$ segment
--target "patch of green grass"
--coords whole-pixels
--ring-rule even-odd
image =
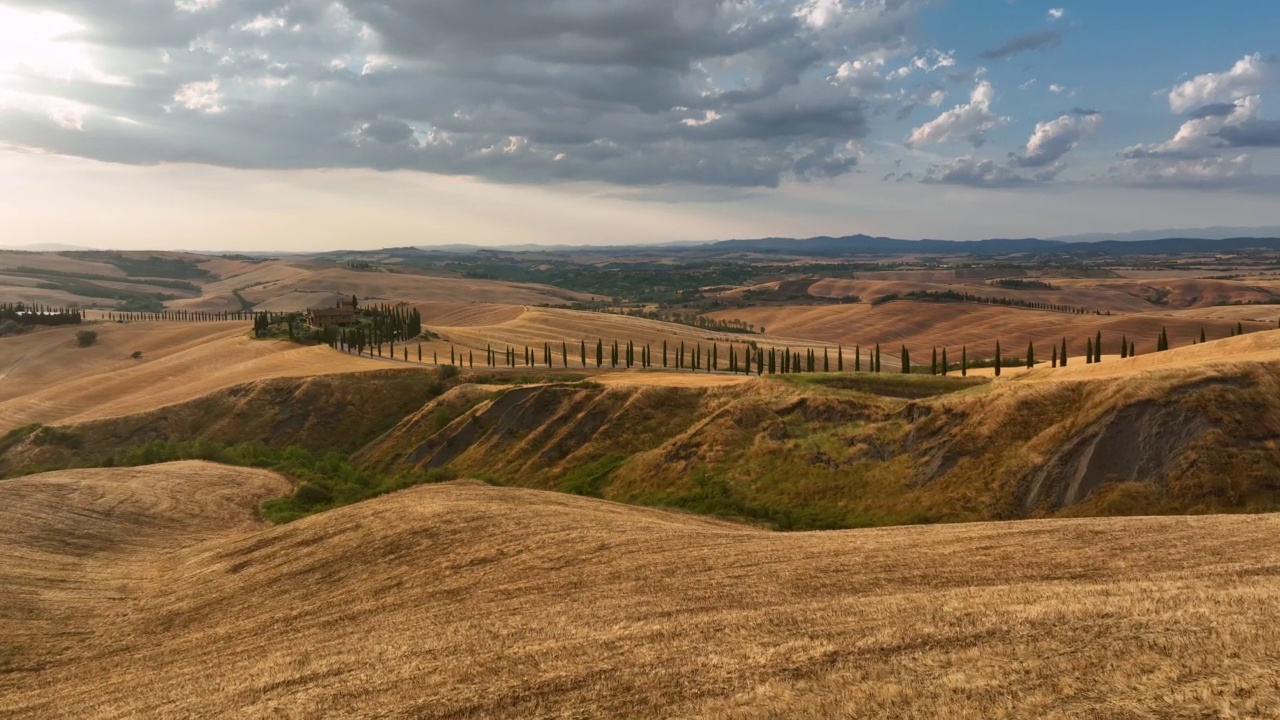
[[[27,437],[45,427],[39,423],[35,423],[13,429],[9,431],[2,437],[0,437],[0,456]]]
[[[937,396],[962,391],[989,382],[983,378],[967,378],[926,374],[880,373],[815,373],[775,376],[779,380],[800,386],[815,386],[904,399],[916,399]]]
[[[641,500],[639,504],[678,509],[697,514],[723,518],[745,520],[765,524],[777,530],[790,531],[805,531],[860,528],[873,525],[859,518],[851,517],[832,506],[790,506],[778,504],[761,505],[747,501],[743,496],[743,492],[722,478],[711,474],[705,466],[696,471],[692,479],[693,489],[685,493],[657,495]]]
[[[588,464],[575,468],[564,476],[557,488],[561,492],[582,496],[603,498],[603,486],[613,472],[627,459],[622,456],[610,455]]]
[[[261,510],[263,517],[271,522],[287,522],[326,510],[348,505],[388,493],[426,483],[436,483],[456,479],[456,473],[446,468],[390,475],[375,472],[353,463],[345,456],[335,452],[318,454],[299,447],[271,448],[260,443],[243,443],[229,446],[202,439],[184,441],[156,441],[120,451],[99,463],[105,466],[130,467],[185,460],[202,460],[236,466],[270,469],[295,479],[299,484],[291,496],[265,502]]]
[[[490,385],[525,385],[563,383],[583,383],[587,381],[588,376],[579,373],[567,372],[549,371],[545,372],[491,372],[471,374],[466,376],[465,381],[473,384]]]

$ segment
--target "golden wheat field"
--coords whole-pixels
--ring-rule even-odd
[[[99,333],[96,345],[78,348],[73,327],[52,328],[0,340],[0,432],[31,423],[73,422],[138,413],[193,399],[232,385],[276,377],[301,377],[388,368],[388,363],[337,352],[325,346],[304,347],[284,341],[257,341],[250,339],[247,322],[183,323],[174,322],[94,323],[83,326]],[[135,351],[143,353],[136,360],[131,356]]]
[[[1262,516],[1047,521],[795,534],[780,534],[683,515],[549,493],[460,483],[417,488],[275,528],[255,521],[255,503],[286,488],[274,474],[195,463],[177,463],[146,468],[58,472],[0,483],[0,618],[0,716],[18,718],[340,717],[1071,718],[1273,717],[1280,713],[1274,612],[1280,599],[1280,517]]]

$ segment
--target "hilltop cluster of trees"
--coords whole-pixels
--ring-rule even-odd
[[[958,302],[996,305],[1074,314],[1102,314],[1099,310],[1090,311],[1085,308],[1049,303],[1037,302],[1005,297],[989,297],[973,295],[967,292],[959,292],[952,290],[943,291],[913,291],[902,294],[889,294],[874,299],[871,304],[875,306],[901,300],[923,302]]]
[[[696,314],[638,309],[625,311],[628,316],[673,323],[714,331],[749,334],[763,332],[763,328],[759,330],[753,325],[737,319],[715,319]]]
[[[1001,287],[1011,289],[1034,290],[1057,290],[1057,287],[1047,282],[1038,280],[1009,278],[994,280],[990,284]]]

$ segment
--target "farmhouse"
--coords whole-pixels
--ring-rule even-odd
[[[336,307],[314,308],[307,311],[307,323],[314,328],[322,328],[330,326],[346,327],[358,324],[353,308],[348,304],[343,303]]]

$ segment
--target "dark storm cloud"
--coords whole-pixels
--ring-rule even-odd
[[[30,111],[0,115],[0,142],[123,163],[190,162],[253,168],[362,167],[476,175],[504,182],[599,181],[628,185],[691,183],[736,187],[775,186],[785,178],[818,179],[850,172],[858,161],[856,142],[867,135],[870,106],[855,90],[831,81],[833,70],[857,52],[903,47],[922,0],[884,0],[827,7],[801,0],[431,0],[137,0],[123,5],[92,0],[18,0],[12,4],[76,17],[101,69],[125,82],[31,80],[31,90],[88,105],[92,110],[76,128]]]
[[[1216,117],[1224,117],[1229,116],[1235,112],[1237,108],[1236,103],[1216,103],[1203,106],[1188,114],[1189,119],[1202,119]]]
[[[1280,121],[1255,119],[1245,121],[1239,124],[1225,126],[1214,135],[1222,140],[1229,146],[1239,148],[1250,147],[1263,148],[1280,147]]]
[[[1013,37],[1002,46],[982,52],[979,57],[986,60],[1002,59],[1014,56],[1021,53],[1055,47],[1063,41],[1063,32],[1054,28],[1041,31],[1027,33]]]

